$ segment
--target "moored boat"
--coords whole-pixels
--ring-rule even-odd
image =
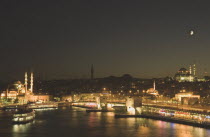
[[[4,106],[2,109],[2,110],[7,111],[16,111],[18,109],[19,105],[6,105],[8,106]]]
[[[13,116],[13,120],[12,118],[13,123],[21,124],[26,123],[27,123],[34,120],[35,116],[35,111],[31,109],[29,109],[25,106],[26,107],[18,108],[18,110]]]
[[[58,108],[58,103],[50,102],[52,103],[34,103],[28,104],[28,107],[32,109],[40,109],[53,108]]]

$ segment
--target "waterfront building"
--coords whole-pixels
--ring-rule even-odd
[[[175,99],[182,104],[188,105],[193,104],[194,104],[200,100],[200,95],[193,95],[193,93],[191,92],[184,92],[186,93],[181,93],[175,94]]]
[[[10,99],[12,103],[13,102],[22,104],[25,104],[29,102],[47,102],[51,100],[53,98],[49,95],[43,95],[39,94],[37,95],[33,93],[33,85],[34,79],[33,72],[31,72],[30,81],[30,87],[28,90],[28,75],[26,71],[25,76],[25,81],[23,85],[20,81],[14,82],[14,83],[9,85],[7,89],[0,94],[1,99]],[[16,99],[16,102],[15,101]]]
[[[12,100],[17,98],[17,95],[21,95],[25,94],[26,90],[25,89],[24,84],[23,84],[19,81],[17,81],[12,84],[8,85],[8,88],[4,91],[1,93],[1,98],[5,98],[12,99]]]
[[[73,98],[72,95],[64,95],[61,97],[61,101],[73,102]]]

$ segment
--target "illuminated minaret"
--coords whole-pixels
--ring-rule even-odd
[[[190,69],[190,74],[192,74],[192,68],[190,64],[189,71]]]
[[[194,63],[193,68],[193,75],[196,76],[196,65]]]
[[[153,85],[154,90],[156,90],[156,88],[155,79]]]
[[[94,70],[93,65],[92,63],[91,70],[91,80],[95,79],[94,78]]]
[[[190,76],[190,82],[192,82],[192,69],[191,64],[189,68]]]
[[[28,78],[27,73],[28,72],[25,72],[25,93],[27,93]]]
[[[31,84],[30,82],[31,89],[32,94],[33,92],[33,72],[31,72],[31,82],[30,80]]]

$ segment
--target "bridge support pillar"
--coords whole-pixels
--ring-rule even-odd
[[[97,109],[101,109],[100,97],[96,97]]]
[[[133,115],[141,114],[142,99],[141,97],[135,96],[129,96],[131,97],[127,97],[126,101],[126,105],[128,114]]]
[[[107,97],[103,96],[100,96],[96,98],[97,108],[103,110],[107,110]]]

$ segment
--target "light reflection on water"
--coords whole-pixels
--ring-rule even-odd
[[[113,112],[102,113],[98,112],[94,113],[86,113],[84,108],[63,108],[62,109],[52,110],[37,111],[35,121],[24,125],[13,125],[11,122],[11,115],[4,112],[0,112],[0,137],[74,137],[78,136],[83,137],[136,137],[182,137],[205,137],[210,136],[210,130],[202,128],[195,127],[179,124],[155,120],[140,118],[121,118],[115,119]]]
[[[25,124],[13,124],[12,128],[13,126],[13,131],[14,135],[16,133],[25,133],[29,130],[31,125],[32,125],[33,122]]]

